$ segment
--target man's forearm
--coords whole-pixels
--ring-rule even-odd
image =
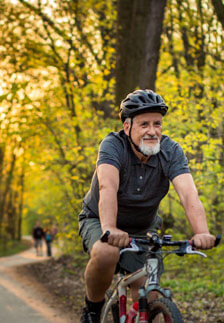
[[[184,208],[185,212],[194,234],[193,239],[195,244],[197,248],[208,249],[212,248],[214,245],[215,237],[210,234],[208,228],[206,216],[204,208],[198,196],[197,190],[194,184],[192,176],[189,174],[183,174],[178,176],[173,180],[173,184],[180,198],[180,200]]]
[[[109,228],[116,228],[117,220],[117,197],[113,190],[104,189],[100,191],[99,208],[99,214],[101,223],[102,231],[103,231]]]
[[[197,197],[193,198],[195,199],[191,199],[191,201],[188,201],[184,206],[185,212],[194,234],[205,233],[209,233],[205,211],[203,206],[199,198]]]

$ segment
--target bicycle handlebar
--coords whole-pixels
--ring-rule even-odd
[[[204,253],[194,250],[195,246],[194,245],[194,241],[188,240],[172,241],[172,236],[168,235],[164,235],[162,239],[156,234],[147,234],[147,239],[130,238],[130,247],[122,249],[121,248],[120,254],[126,251],[128,251],[137,252],[142,251],[136,243],[137,242],[148,245],[148,246],[152,246],[151,252],[155,252],[162,248],[164,246],[179,246],[180,248],[172,251],[172,253],[175,253],[182,256],[185,254],[196,254],[200,255],[204,257],[207,257]],[[107,231],[101,236],[100,240],[103,242],[107,242],[111,231]],[[221,234],[217,234],[215,242],[214,247],[218,246],[221,240]]]

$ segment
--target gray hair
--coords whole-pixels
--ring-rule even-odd
[[[131,124],[131,118],[129,117],[127,118],[126,118],[124,122],[126,122],[130,124]]]

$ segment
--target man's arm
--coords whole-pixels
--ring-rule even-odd
[[[205,211],[203,206],[198,196],[198,193],[193,180],[191,174],[182,174],[174,178],[172,182],[177,193],[184,208],[185,212],[194,234],[193,238],[196,247],[204,249],[211,249],[214,245],[215,237],[210,234],[207,223]]]
[[[102,164],[97,167],[97,173],[99,185],[99,213],[102,231],[104,232],[108,230],[110,231],[110,235],[108,241],[108,243],[115,246],[122,247],[127,246],[129,242],[129,238],[127,233],[117,228],[117,194],[119,186],[119,170],[115,167],[111,165],[107,164]]]

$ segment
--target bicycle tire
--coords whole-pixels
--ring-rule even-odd
[[[119,309],[119,302],[118,302],[114,304],[113,304],[111,309],[113,318],[113,322],[115,323],[119,323],[120,321],[120,317],[119,312],[120,314]]]
[[[119,308],[119,303],[114,303],[116,304],[113,304],[104,318],[104,322],[107,323],[120,323]],[[103,320],[103,317],[104,315],[102,315],[101,320]],[[104,312],[102,313],[104,314]]]
[[[119,323],[120,321],[119,303],[118,299],[111,307],[108,313],[107,314],[106,319],[106,323]],[[107,298],[107,302],[109,300],[112,294],[112,291],[110,290],[109,289],[106,293]],[[106,307],[106,304],[105,305]]]
[[[174,302],[167,298],[160,298],[153,301],[148,304],[149,318],[148,323],[153,323],[153,321],[156,317],[157,315],[161,314],[163,318],[163,322],[166,323],[182,323],[184,322],[180,312],[178,308]]]

